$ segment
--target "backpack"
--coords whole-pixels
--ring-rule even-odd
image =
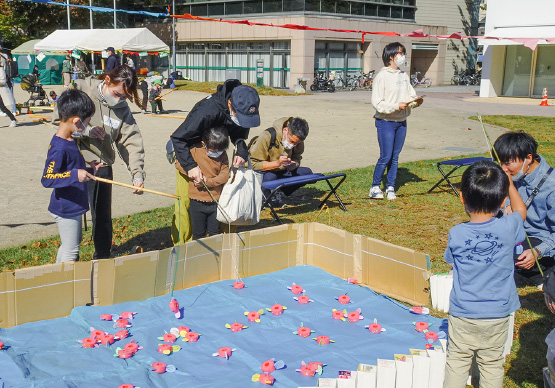
[[[270,143],[268,147],[268,152],[273,148],[279,148],[279,144],[277,144],[276,139],[276,131],[274,127],[270,127],[265,130],[270,133],[271,137]],[[259,136],[254,136],[256,137],[252,138],[248,145],[248,149],[249,151],[254,143],[255,143]]]

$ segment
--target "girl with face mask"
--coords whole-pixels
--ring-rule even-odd
[[[221,233],[220,228],[220,223],[216,220],[217,210],[217,204],[213,201],[212,195],[218,201],[224,185],[229,180],[229,162],[227,154],[225,152],[229,145],[229,135],[225,128],[218,127],[209,129],[204,133],[202,142],[195,147],[191,148],[191,153],[195,161],[202,172],[204,180],[196,183],[193,179],[189,179],[189,197],[190,201],[189,212],[192,228],[193,239],[198,239]],[[210,190],[211,196],[207,191],[204,185]]]
[[[404,144],[407,128],[406,120],[412,109],[421,105],[423,101],[416,93],[411,85],[408,74],[401,69],[405,66],[406,56],[406,48],[400,43],[389,43],[383,50],[382,58],[384,66],[373,80],[372,103],[376,111],[374,115],[380,149],[380,155],[374,170],[372,186],[368,196],[377,199],[384,199],[384,194],[380,187],[384,172],[387,168],[386,196],[388,200],[396,199],[395,187],[399,154]]]
[[[142,136],[132,114],[127,100],[133,101],[137,106],[141,107],[137,91],[137,77],[135,71],[126,65],[122,65],[102,74],[97,78],[91,77],[75,80],[75,88],[82,91],[89,96],[95,106],[95,112],[91,119],[87,130],[73,135],[86,162],[98,161],[104,164],[98,171],[97,176],[113,180],[112,164],[116,162],[116,153],[125,162],[131,175],[129,179],[138,188],[143,187],[145,175],[144,168],[144,152]],[[110,257],[112,241],[111,198],[111,185],[98,182],[91,181],[87,183],[89,194],[89,199],[93,222],[93,239],[95,246],[95,252],[93,257],[98,259]],[[134,194],[142,194],[142,191],[134,190]]]

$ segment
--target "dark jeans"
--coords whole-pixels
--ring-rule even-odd
[[[111,212],[112,184],[97,182],[91,180],[87,182],[89,195],[89,202],[92,218],[93,227],[92,232],[93,241],[95,246],[95,251],[93,255],[93,259],[104,259],[110,257],[112,242],[112,223]],[[112,180],[113,178],[112,166],[106,166],[101,168],[97,171],[96,175],[100,177]]]
[[[156,113],[157,109],[155,108],[158,108],[161,113],[164,110],[162,105],[162,101],[160,100],[155,100],[151,101],[151,103],[152,112],[155,113]]]
[[[217,204],[214,202],[204,202],[190,199],[189,213],[192,226],[193,239],[196,240],[207,236],[212,236],[221,233],[219,221],[216,219],[217,213]]]
[[[0,110],[7,115],[10,119],[10,120],[14,121],[16,120],[14,116],[10,110],[5,106],[1,97],[0,98]]]
[[[532,268],[528,270],[515,266],[515,273],[525,278],[530,282],[536,285],[542,284],[549,273],[554,271],[555,261],[553,257],[543,257],[538,261],[541,267],[544,274],[544,278],[543,279],[536,263]],[[529,237],[530,242],[533,247],[537,246],[542,242],[540,239],[533,237]],[[528,243],[525,239],[522,243],[523,250],[531,249]],[[515,264],[520,254],[515,253],[514,258]]]
[[[299,167],[295,169],[290,171],[287,170],[263,171],[263,182],[271,181],[279,179],[292,177],[297,176],[309,175],[312,174],[312,170],[307,167]],[[301,187],[302,187],[306,184],[298,184],[285,187],[280,190],[287,196],[289,196],[295,191]],[[266,197],[267,198],[271,190],[263,189],[263,192]]]
[[[395,187],[398,165],[398,158],[404,144],[407,128],[406,120],[401,122],[396,122],[378,119],[375,122],[380,150],[380,156],[374,169],[372,186],[379,186],[387,166],[387,186]]]

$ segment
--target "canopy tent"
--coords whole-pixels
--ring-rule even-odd
[[[34,49],[38,51],[59,52],[66,52],[76,50],[91,52],[99,52],[105,50],[108,46],[112,46],[117,51],[146,52],[164,52],[169,51],[169,46],[167,45],[149,30],[146,28],[128,28],[124,29],[87,29],[57,30],[35,45]]]
[[[12,54],[18,65],[18,73],[22,76],[32,73],[34,65],[38,65],[39,75],[39,81],[44,85],[57,85],[62,82],[61,69],[61,65],[65,57],[64,55],[46,54],[40,57],[41,61],[37,57],[38,52],[34,48],[35,44],[39,43],[42,39],[35,39],[26,42],[11,51]],[[19,82],[21,78],[17,77],[14,81]]]
[[[538,44],[555,44],[555,25],[530,26],[510,27],[497,27],[483,38],[479,40],[479,45],[517,45],[521,44],[534,50]]]

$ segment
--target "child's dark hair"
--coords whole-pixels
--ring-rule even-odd
[[[56,95],[56,92],[53,90],[49,92],[50,97],[52,97]]]
[[[491,161],[480,161],[469,166],[462,176],[461,191],[465,204],[466,211],[474,213],[496,213],[500,208],[508,194],[510,182],[508,177],[499,165]]]
[[[287,121],[284,126],[286,126],[289,128],[290,134],[298,137],[300,141],[304,141],[308,135],[309,131],[309,127],[307,121],[301,118],[295,117]]]
[[[78,117],[82,120],[92,116],[95,112],[95,106],[92,100],[88,96],[88,95],[81,91],[76,89],[64,91],[57,100],[57,107],[59,115],[61,121],[65,121],[72,117]]]
[[[394,42],[389,44],[385,46],[383,51],[382,58],[383,62],[386,67],[390,65],[391,57],[395,58],[395,56],[399,51],[400,48],[402,52],[402,53],[406,55],[406,50],[405,46],[398,42]]]
[[[227,149],[229,145],[229,138],[228,133],[226,129],[222,127],[214,127],[216,128],[211,128],[204,132],[203,139],[206,149],[211,150],[223,151]]]
[[[518,159],[522,161],[526,159],[527,156],[531,154],[534,160],[539,161],[539,156],[537,153],[538,144],[532,136],[521,131],[522,132],[509,132],[504,134],[497,138],[493,146],[499,158],[501,163],[507,163]]]

